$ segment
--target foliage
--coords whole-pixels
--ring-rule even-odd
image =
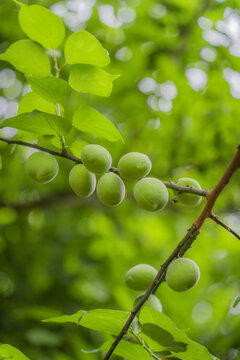
[[[180,177],[197,179],[203,189],[212,187],[226,166],[239,140],[239,96],[232,79],[239,76],[239,62],[234,50],[234,39],[227,25],[231,16],[239,21],[237,1],[217,2],[164,1],[160,4],[156,1],[139,2],[130,0],[123,6],[121,2],[106,2],[117,13],[112,24],[110,15],[104,17],[105,2],[99,1],[89,7],[90,17],[74,24],[74,3],[69,10],[63,2],[31,0],[24,6],[18,1],[2,0],[0,7],[0,32],[5,41],[1,43],[0,65],[1,95],[1,135],[10,135],[19,140],[33,141],[54,151],[66,150],[74,156],[80,157],[83,146],[89,143],[99,143],[110,151],[115,166],[121,156],[129,150],[148,154],[153,163],[152,176],[175,181]],[[108,209],[94,198],[85,201],[74,196],[68,184],[68,174],[73,164],[65,159],[59,159],[59,173],[54,182],[44,185],[34,183],[25,173],[23,165],[30,152],[25,148],[8,147],[0,143],[2,163],[0,197],[2,206],[0,210],[0,254],[1,334],[0,358],[24,359],[18,348],[31,359],[101,359],[100,351],[107,351],[132,307],[136,293],[127,289],[124,283],[124,273],[135,264],[149,263],[158,269],[199,212],[199,208],[186,208],[180,204],[169,203],[164,213],[148,213],[136,206],[131,196],[134,184],[126,181],[128,196],[118,208]],[[144,344],[160,358],[172,354],[175,359],[212,359],[211,355],[200,343],[221,359],[239,359],[239,314],[239,243],[224,230],[209,222],[188,255],[200,265],[201,281],[190,293],[176,294],[164,284],[156,292],[163,305],[163,314],[147,307],[139,315],[140,335],[137,341],[138,323],[116,349],[116,355],[129,359],[150,358]],[[238,177],[236,175],[217,203],[216,211],[238,231],[240,194]],[[59,323],[76,322],[80,327],[70,325],[54,327],[40,320],[55,317],[51,320]],[[202,87],[195,81],[200,73],[207,80]],[[220,37],[222,43],[211,40],[211,31]],[[59,13],[62,5],[62,20],[46,8]],[[183,330],[178,330],[170,318],[182,329],[188,329],[189,338]],[[26,93],[26,83],[31,86],[32,92]],[[9,126],[18,130],[17,134],[13,133]]]

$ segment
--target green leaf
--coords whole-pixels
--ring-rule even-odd
[[[60,103],[64,103],[70,95],[71,93],[71,88],[67,82],[61,79],[54,77],[40,77],[26,76],[26,78],[32,89],[35,92],[47,101],[55,103],[55,104]]]
[[[81,92],[89,93],[100,96],[105,97],[110,96],[112,89],[113,81],[119,77],[119,75],[112,75],[98,67],[91,65],[73,65],[70,70],[69,83],[74,90]]]
[[[20,40],[16,42],[9,46],[5,53],[0,54],[0,60],[6,61],[10,63],[19,71],[25,73],[31,74],[37,76],[46,76],[50,75],[51,70],[50,66],[50,62],[48,57],[41,46],[33,42],[32,40],[24,39],[25,40]]]
[[[27,112],[31,112],[35,110],[37,110],[48,113],[55,114],[56,114],[55,104],[51,103],[50,103],[34,92],[29,92],[23,96],[19,102],[18,109],[18,114],[26,113]]]
[[[102,310],[98,309],[96,310],[88,311],[80,320],[79,325],[83,326],[90,329],[96,330],[96,331],[108,333],[113,335],[117,335],[120,331],[124,325],[130,313],[122,311],[112,310]]]
[[[36,111],[29,113],[24,113],[14,117],[4,120],[0,123],[0,127],[2,128],[7,126],[22,130],[24,130],[37,135],[65,135],[70,131],[71,125],[68,120],[63,117],[57,116],[52,114]]]
[[[22,29],[27,36],[33,40],[41,44],[44,48],[54,49],[59,47],[63,41],[65,36],[65,28],[63,23],[59,17],[53,13],[48,9],[38,5],[32,5],[30,6],[22,6],[19,12],[19,22]]]
[[[0,357],[6,358],[10,358],[13,360],[29,360],[22,352],[10,345],[6,344],[2,344],[1,346],[0,344]]]
[[[144,339],[152,350],[155,351],[167,350],[177,357],[183,360],[212,360],[212,357],[205,347],[195,342],[188,338],[184,331],[177,329],[173,321],[164,314],[159,312],[152,308],[148,307],[144,307],[141,311],[139,318],[141,329],[142,335]]]
[[[129,360],[149,360],[150,358],[148,352],[140,345],[128,342],[129,341],[122,340],[118,345],[114,351],[114,354],[122,357]],[[105,351],[107,352],[110,348],[114,340],[113,338],[112,340],[105,342],[100,348],[101,351]]]
[[[121,140],[123,141],[121,135],[118,130],[112,122],[99,112],[93,108],[87,105],[83,105],[76,110],[73,117],[73,126],[80,130],[84,132],[88,132],[102,137],[112,142],[116,141]]]
[[[71,315],[67,315],[50,318],[41,321],[46,322],[63,323],[73,323],[78,324],[80,319],[84,314],[85,312],[82,310],[78,311],[78,312]]]
[[[90,64],[100,66],[105,66],[109,64],[110,60],[106,49],[104,49],[100,42],[91,34],[84,30],[83,31],[77,32],[70,35],[67,39],[65,45],[65,56],[67,63],[72,64]]]
[[[81,158],[81,155],[82,149],[89,143],[84,140],[78,139],[79,140],[75,140],[69,147],[70,152],[71,151],[74,156]]]

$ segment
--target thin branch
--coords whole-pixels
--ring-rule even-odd
[[[13,140],[2,137],[0,137],[0,141],[6,142],[10,145],[12,144],[19,145],[36,149],[45,152],[52,154],[52,155],[67,159],[79,164],[82,164],[82,160],[79,158],[69,154],[63,151],[64,152],[59,152],[52,150],[48,149],[37,144],[30,143],[18,140]],[[201,190],[190,187],[184,187],[176,184],[171,181],[167,182],[162,181],[166,187],[176,190],[181,193],[183,192],[195,194],[203,197],[207,197],[207,190]],[[111,166],[110,171],[119,175],[119,172],[117,168]]]
[[[226,229],[226,230],[232,234],[239,240],[240,240],[240,235],[239,235],[232,229],[221,221],[216,215],[212,213],[210,216],[210,218],[214,221],[219,225]]]
[[[150,295],[156,291],[160,284],[164,281],[166,272],[168,267],[175,258],[179,256],[183,256],[188,249],[190,248],[197,237],[204,222],[207,218],[211,217],[213,207],[216,201],[220,194],[231,178],[235,172],[240,166],[240,144],[236,153],[229,165],[225,171],[222,177],[213,189],[207,193],[207,203],[200,215],[192,225],[185,236],[180,242],[170,255],[166,261],[161,265],[160,269],[151,285],[147,290],[142,298],[136,306],[131,312],[122,329],[111,346],[104,359],[104,360],[108,360],[123,337],[127,332],[133,320]]]
[[[156,360],[161,360],[145,343],[141,338],[132,331],[129,329],[128,331],[137,342],[148,352],[149,356]]]

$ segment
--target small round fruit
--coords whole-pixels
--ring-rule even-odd
[[[196,194],[184,193],[178,194],[177,190],[176,192],[175,190],[174,192],[181,203],[188,206],[196,206],[200,204],[202,200],[202,197],[200,196],[194,195]],[[176,183],[177,185],[181,185],[181,186],[197,188],[197,189],[201,190],[201,187],[199,183],[195,180],[191,178],[180,178]]]
[[[168,191],[165,185],[158,179],[149,177],[150,178],[144,178],[137,182],[134,188],[134,196],[137,203],[140,206],[144,209],[150,211],[156,211],[164,209],[168,202]]]
[[[102,174],[106,172],[110,169],[112,163],[112,159],[110,154],[107,149],[99,145],[93,144],[87,144],[83,149],[81,153],[81,158],[86,168],[91,172],[97,174]]]
[[[162,305],[159,299],[154,295],[152,293],[144,304],[143,307],[146,306],[150,307],[160,312],[162,312]],[[144,293],[137,296],[134,302],[134,307],[136,306],[143,297],[144,295]]]
[[[32,154],[27,158],[25,166],[27,174],[34,180],[40,183],[47,183],[54,179],[57,176],[59,168],[57,160],[51,154],[43,152],[36,152]]]
[[[129,180],[137,180],[145,176],[150,172],[152,165],[150,160],[147,155],[141,153],[135,152],[130,152],[121,157],[118,163],[117,167],[121,176],[126,179]]]
[[[74,166],[71,170],[69,174],[69,182],[71,187],[75,194],[79,196],[80,197],[88,197],[94,192],[96,185],[96,178],[94,174],[88,171],[84,165],[80,164]]]
[[[197,264],[192,260],[187,258],[179,258],[172,262],[168,267],[166,275],[166,281],[169,287],[173,290],[174,290],[178,292],[182,292],[186,291],[190,289],[196,285],[199,279],[200,275],[200,271]]]
[[[97,187],[97,195],[100,201],[104,204],[108,206],[114,206],[112,207],[119,205],[123,200],[125,196],[125,186],[122,180],[119,176],[114,173],[109,172],[101,176],[98,182]]]
[[[126,285],[130,288],[134,290],[138,290],[142,291],[147,289],[156,277],[158,271],[152,266],[147,264],[140,264],[133,267],[126,273],[125,278]]]

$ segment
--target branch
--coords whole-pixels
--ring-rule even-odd
[[[225,224],[220,220],[219,219],[217,215],[216,217],[216,215],[212,213],[210,216],[210,218],[214,221],[219,225],[226,229],[227,231],[231,233],[239,240],[240,240],[240,235],[239,235],[233,230],[228,226]]]
[[[156,292],[156,291],[160,284],[164,281],[166,272],[169,265],[175,258],[179,256],[183,256],[190,247],[197,237],[204,222],[207,218],[211,217],[213,207],[216,201],[220,194],[231,178],[235,172],[240,166],[240,144],[236,153],[229,165],[225,171],[222,177],[213,189],[207,192],[207,203],[204,208],[200,215],[192,225],[185,236],[180,242],[170,255],[166,261],[162,264],[159,271],[154,280],[140,301],[137,305],[132,311],[121,331],[111,346],[104,359],[104,360],[108,360],[111,356],[120,341],[127,332],[133,320],[143,305],[152,293]]]
[[[48,149],[37,144],[30,143],[18,140],[13,140],[2,137],[0,137],[0,141],[6,142],[6,143],[10,145],[14,144],[15,145],[19,145],[36,149],[41,151],[46,152],[55,156],[67,159],[79,164],[82,164],[82,160],[79,158],[69,154],[65,152],[67,151],[59,152]],[[195,194],[203,197],[207,197],[207,190],[201,190],[190,187],[184,187],[176,184],[171,181],[167,182],[162,181],[166,187],[176,190],[182,193],[183,192]],[[117,168],[111,166],[110,171],[119,175],[119,172]]]

